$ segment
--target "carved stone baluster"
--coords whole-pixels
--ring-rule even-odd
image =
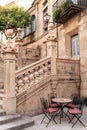
[[[32,70],[29,75],[30,85],[30,86],[36,82],[33,80],[35,80],[34,76],[34,72]]]
[[[44,71],[43,66],[40,66],[40,69],[38,70],[40,77],[39,75],[39,79],[42,79],[44,76]]]
[[[28,88],[29,86],[29,76],[28,78],[29,73],[25,73],[23,77],[23,79],[25,86],[24,84],[24,89]]]
[[[48,63],[45,63],[44,69],[45,75],[46,77],[48,74]]]
[[[18,78],[18,89],[19,87],[18,92],[18,93],[22,91],[24,87],[23,76],[23,75],[19,77]]]
[[[51,73],[51,63],[49,61],[48,66],[48,75],[52,74]]]
[[[15,87],[16,95],[18,92],[18,88],[19,90],[18,85],[18,78],[16,78],[15,81]]]
[[[39,80],[39,75],[38,68],[35,68],[34,76],[35,78],[35,82],[36,84]]]

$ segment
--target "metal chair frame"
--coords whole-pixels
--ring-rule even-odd
[[[85,127],[85,126],[81,120],[80,119],[83,113],[83,105],[81,101],[80,100],[78,108],[72,109],[68,109],[68,113],[72,115],[72,117],[73,118],[69,119],[69,123],[72,122],[73,119],[76,118],[76,120],[73,124],[72,126],[73,128],[78,121]],[[76,111],[77,111],[77,112],[76,113]]]
[[[57,94],[55,93],[52,93],[48,94],[48,96],[49,106],[55,108],[56,108],[60,106],[58,104],[53,102],[52,99],[57,97]]]
[[[46,118],[50,121],[47,122],[46,128],[52,120],[55,122],[56,125],[57,123],[54,118],[55,118],[56,114],[58,111],[58,109],[54,108],[50,108],[48,105],[47,99],[46,101],[44,98],[40,98],[42,106],[42,110],[44,114],[44,116],[41,122],[42,125],[42,123],[46,117],[48,117]]]

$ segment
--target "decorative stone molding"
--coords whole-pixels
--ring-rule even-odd
[[[57,42],[57,40],[55,36],[49,35],[48,34],[47,41],[47,42],[52,41],[53,42]]]

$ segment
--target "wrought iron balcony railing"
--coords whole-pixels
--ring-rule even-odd
[[[57,22],[62,23],[66,22],[66,20],[67,20],[71,17],[77,13],[81,11],[85,8],[87,8],[87,0],[57,0],[53,5],[53,12],[56,10],[60,9],[58,8],[63,8],[63,12],[64,11],[60,17],[59,17]]]

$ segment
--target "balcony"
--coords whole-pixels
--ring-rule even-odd
[[[27,45],[32,43],[35,42],[35,33],[30,33],[32,34],[26,35],[23,39],[23,45]]]
[[[58,23],[63,24],[64,23],[69,19],[84,9],[87,8],[87,0],[58,0],[54,3],[53,8],[53,13],[54,11],[53,15],[54,15],[55,11],[57,15],[56,16],[56,20],[54,19],[53,17],[54,21],[55,21]],[[57,10],[58,12],[56,12]]]

